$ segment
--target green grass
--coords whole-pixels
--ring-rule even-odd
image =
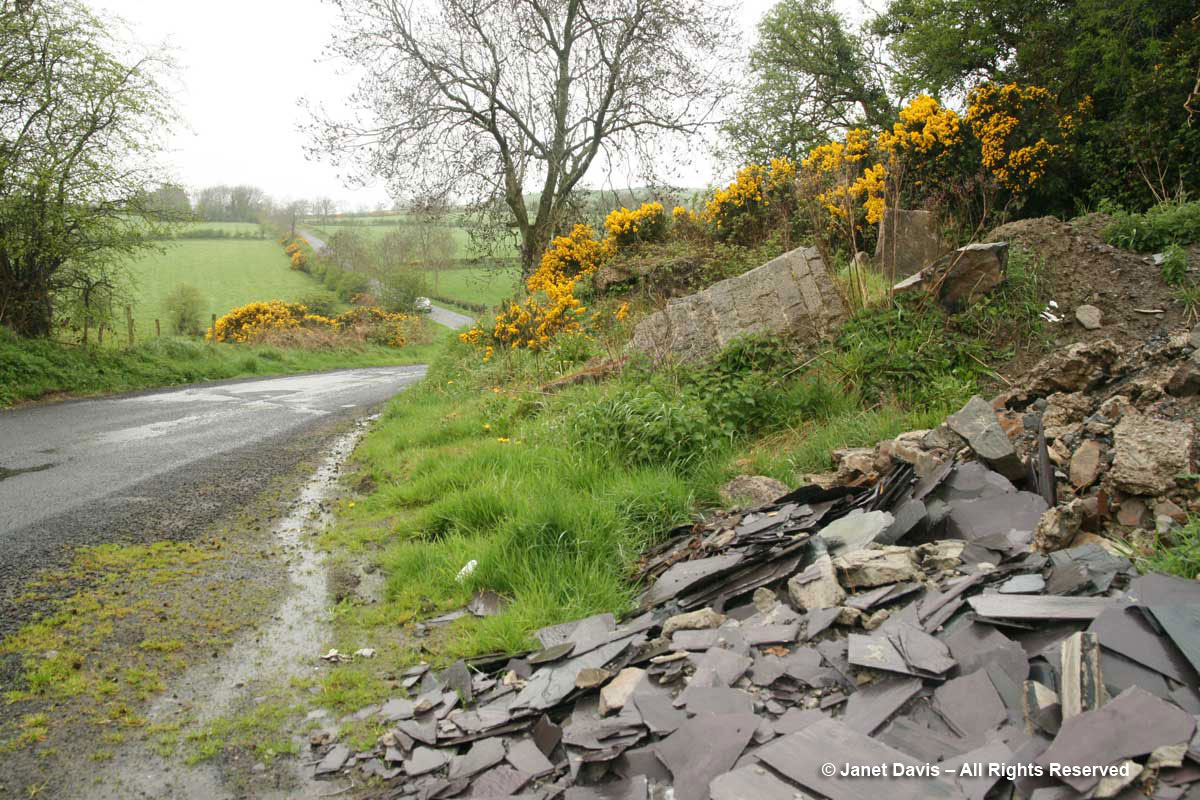
[[[1118,209],[1112,212],[1112,221],[1104,231],[1105,240],[1110,244],[1142,252],[1151,252],[1163,249],[1170,245],[1185,245],[1200,242],[1200,201],[1184,202],[1165,202],[1155,206],[1142,213],[1131,213]]]
[[[168,313],[162,301],[170,291],[180,284],[192,285],[200,290],[206,302],[202,317],[206,325],[212,314],[222,315],[232,309],[251,302],[275,299],[294,301],[323,289],[320,283],[305,273],[290,269],[287,257],[276,240],[181,240],[163,243],[163,252],[147,252],[133,261],[130,268],[135,284],[132,306],[136,338],[145,339],[155,336],[155,318],[159,319],[166,335]],[[125,340],[124,324],[118,323],[118,337]]]
[[[1200,516],[1190,515],[1186,524],[1164,536],[1156,538],[1152,552],[1138,560],[1138,566],[1144,571],[1158,571],[1172,574],[1191,579],[1200,578]]]
[[[131,348],[77,346],[50,340],[23,340],[0,328],[0,407],[59,393],[88,395],[222,379],[275,375],[349,367],[378,366],[425,363],[441,345],[413,345],[400,349],[372,346],[359,349],[327,350],[282,350],[270,347],[226,344],[209,345],[200,342],[169,337],[142,342]]]
[[[425,272],[427,289],[432,293],[448,299],[482,304],[490,308],[515,295],[518,286],[519,276],[519,268],[515,266],[508,268],[462,268],[440,271],[437,275],[437,288],[434,283],[435,275],[431,272]]]

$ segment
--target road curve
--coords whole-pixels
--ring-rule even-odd
[[[469,327],[475,324],[475,319],[471,317],[433,303],[429,318],[436,323],[455,330]],[[304,238],[315,251],[319,252],[327,247],[324,241],[307,230],[297,229],[297,233]]]
[[[266,379],[244,380],[102,398],[30,406],[0,412],[0,586],[0,601],[31,570],[60,558],[68,547],[114,540],[171,538],[234,509],[261,491],[278,471],[320,452],[325,434],[342,421],[362,414],[424,377],[425,366],[354,369]]]

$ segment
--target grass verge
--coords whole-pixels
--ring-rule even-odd
[[[0,407],[57,394],[90,395],[224,379],[289,374],[352,367],[390,366],[426,363],[440,347],[441,338],[430,344],[413,344],[399,349],[375,346],[326,350],[281,349],[265,346],[202,343],[194,340],[165,338],[143,342],[128,348],[83,347],[52,340],[23,340],[0,328]]]

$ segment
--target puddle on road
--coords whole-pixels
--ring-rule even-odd
[[[146,710],[147,725],[170,723],[186,714],[200,724],[244,710],[253,697],[272,687],[285,686],[290,678],[312,674],[329,626],[328,598],[323,557],[310,546],[311,533],[321,530],[331,519],[325,503],[335,493],[341,469],[375,416],[358,421],[352,431],[334,440],[327,457],[304,485],[288,514],[274,525],[273,533],[286,556],[292,588],[269,620],[241,637],[233,648],[211,663],[193,667],[174,681]],[[98,771],[94,785],[77,787],[76,796],[90,800],[127,800],[135,798],[215,800],[247,796],[223,781],[221,771],[213,762],[188,767],[180,754],[166,760],[149,750],[145,742],[119,750],[114,759]],[[328,796],[342,787],[336,782],[313,782],[308,776],[312,773],[295,759],[284,759],[292,764],[289,784],[277,789],[255,786],[254,798],[301,800]]]

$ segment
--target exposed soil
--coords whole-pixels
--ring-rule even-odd
[[[1022,220],[999,226],[988,235],[988,241],[1007,241],[1028,251],[1043,264],[1042,274],[1047,282],[1047,295],[1059,305],[1056,313],[1063,321],[1049,326],[1054,345],[1107,338],[1127,347],[1135,346],[1164,331],[1183,328],[1191,321],[1186,318],[1186,310],[1163,279],[1151,256],[1117,248],[1104,242],[1102,234],[1108,218],[1094,214],[1069,222],[1047,217]],[[1102,313],[1101,328],[1087,331],[1075,318],[1075,308],[1085,304],[1095,305]],[[1043,353],[1020,354],[1001,370],[1009,377],[1021,374],[1038,361]]]

